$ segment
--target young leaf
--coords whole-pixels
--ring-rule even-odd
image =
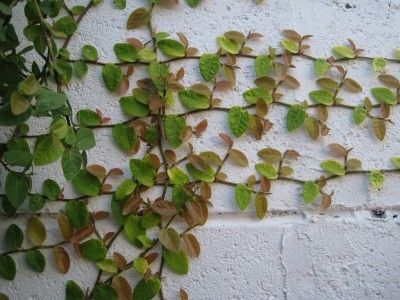
[[[235,190],[235,196],[236,202],[240,210],[242,211],[247,208],[251,200],[251,195],[252,193],[249,187],[248,188],[246,184],[237,184]]]
[[[295,104],[290,107],[287,114],[286,119],[286,126],[289,132],[290,132],[302,126],[305,120],[306,116],[306,112],[303,106],[298,104]]]
[[[371,186],[374,188],[379,189],[383,186],[385,179],[385,177],[380,170],[372,169],[374,170],[371,170],[369,178],[370,180]]]
[[[109,91],[114,92],[116,91],[122,81],[123,77],[123,74],[120,67],[116,65],[112,64],[106,64],[103,68],[102,72],[102,76],[105,84]]]
[[[273,69],[273,61],[269,55],[260,55],[256,57],[255,62],[255,69],[256,77],[259,78],[265,77],[269,75],[269,74]]]
[[[289,52],[294,54],[298,53],[299,49],[299,43],[293,40],[285,39],[282,42],[282,44],[283,48]]]
[[[375,72],[380,72],[382,73],[386,71],[386,68],[387,64],[385,59],[381,57],[375,57],[372,62],[373,68]]]
[[[230,110],[228,116],[228,120],[229,126],[233,133],[235,137],[239,137],[245,133],[248,129],[250,124],[250,115],[248,111],[237,106],[233,106]]]
[[[219,58],[217,55],[213,54],[205,53],[207,54],[203,54],[200,58],[199,63],[200,72],[203,77],[205,81],[210,81],[215,78],[218,72],[220,67],[220,63]]]
[[[354,51],[350,48],[345,46],[336,46],[331,50],[340,58],[350,58],[350,59],[355,57],[356,55]]]
[[[268,179],[273,180],[278,178],[278,173],[276,169],[272,164],[268,163],[259,163],[255,165],[256,170],[260,173],[260,174]]]
[[[319,194],[319,186],[313,181],[306,181],[303,186],[302,195],[305,203],[313,203],[318,196]]]
[[[180,275],[185,275],[188,273],[189,269],[189,262],[187,257],[184,251],[182,249],[178,252],[174,252],[169,250],[165,248],[163,248],[163,250],[162,254],[164,258],[166,265],[173,271]]]
[[[330,66],[330,64],[324,59],[318,58],[315,62],[314,67],[315,75],[319,77],[325,75],[325,73],[329,70]]]
[[[341,162],[334,160],[326,160],[322,162],[320,166],[326,171],[330,174],[333,175],[340,176],[344,176],[345,174],[345,170],[344,166]]]
[[[361,106],[358,106],[354,108],[353,113],[353,121],[358,125],[362,123],[367,117],[368,113],[366,109],[365,108]]]

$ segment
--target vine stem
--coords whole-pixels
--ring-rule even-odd
[[[0,256],[2,255],[6,255],[18,253],[25,252],[32,250],[43,249],[50,249],[59,246],[69,243],[69,241],[63,241],[55,244],[49,245],[36,246],[29,248],[18,249],[10,251],[5,252],[0,254]]]

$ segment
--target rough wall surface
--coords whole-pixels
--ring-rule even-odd
[[[210,218],[205,227],[195,230],[203,248],[201,256],[192,261],[189,275],[180,277],[166,270],[164,284],[166,299],[178,299],[178,291],[183,286],[193,299],[400,299],[400,234],[398,216],[400,212],[399,197],[400,192],[399,175],[388,175],[382,190],[370,189],[367,176],[355,175],[329,182],[328,190],[335,190],[333,206],[324,214],[318,214],[316,207],[302,203],[298,184],[281,182],[273,185],[269,199],[270,216],[261,221],[256,220],[253,207],[244,212],[239,212],[234,199],[234,189],[224,186],[214,185]],[[400,0],[365,0],[361,1],[323,0],[268,0],[265,5],[257,6],[250,0],[218,1],[205,0],[197,9],[191,9],[183,2],[172,10],[157,7],[153,12],[155,31],[183,32],[200,53],[215,52],[218,48],[215,37],[229,30],[262,32],[264,39],[252,45],[256,53],[264,53],[269,46],[279,47],[282,29],[292,28],[303,34],[312,34],[310,53],[317,57],[329,57],[332,46],[346,43],[346,38],[351,38],[370,56],[392,57],[394,48],[400,45]],[[354,126],[350,111],[332,107],[328,125],[331,129],[329,135],[316,141],[311,140],[303,130],[288,134],[285,125],[286,107],[270,107],[269,118],[275,127],[260,141],[256,141],[248,134],[236,140],[236,147],[248,155],[250,166],[245,169],[240,169],[229,163],[223,168],[233,182],[244,182],[254,171],[258,150],[267,147],[298,150],[303,156],[293,165],[296,178],[311,179],[321,176],[320,161],[329,158],[326,145],[335,142],[354,148],[352,154],[362,160],[364,169],[382,169],[391,167],[390,158],[400,154],[400,109],[393,108],[391,117],[396,123],[389,126],[386,138],[382,143],[374,138],[369,125]],[[113,49],[115,43],[134,37],[144,40],[149,38],[147,30],[126,31],[125,26],[127,17],[135,8],[147,5],[146,1],[128,1],[128,7],[122,11],[115,9],[111,0],[105,0],[103,4],[91,10],[72,39],[70,49],[73,58],[80,58],[82,45],[91,44],[97,46],[101,61],[117,62]],[[95,268],[83,259],[74,258],[70,271],[65,277],[53,270],[51,252],[46,272],[38,275],[27,268],[23,254],[17,260],[17,278],[10,283],[0,279],[0,289],[13,299],[64,299],[65,281],[72,278],[86,287],[92,286],[96,276]],[[73,80],[67,92],[75,112],[81,108],[99,109],[114,122],[124,120],[117,97],[106,90],[101,79],[101,68],[92,65],[84,80]],[[225,149],[218,137],[218,132],[229,132],[226,114],[221,111],[187,116],[188,123],[195,124],[207,117],[210,125],[205,135],[192,141],[197,152],[211,149],[223,155]],[[128,174],[128,156],[119,151],[113,142],[110,129],[96,130],[97,147],[89,151],[89,162],[112,167],[121,167]],[[284,90],[284,100],[289,103],[298,103],[308,98],[308,92],[316,88],[312,62],[295,57],[293,74],[301,80],[302,86],[297,91]],[[239,58],[240,68],[237,72],[237,86],[233,91],[216,94],[223,100],[223,106],[244,105],[243,91],[253,86],[254,74],[254,61]],[[342,93],[345,102],[353,105],[362,103],[363,97],[378,82],[369,61],[355,61],[347,63],[350,76],[358,81],[364,88],[363,96]],[[33,190],[40,191],[43,180],[50,177],[65,187],[65,196],[74,196],[74,192],[64,178],[57,162],[47,167],[37,168]],[[183,84],[187,86],[202,81],[196,60],[170,64],[174,72],[184,65],[186,72]],[[89,207],[94,210],[110,209],[110,197],[98,197],[90,201]],[[125,240],[121,239],[112,246],[130,259],[137,255]],[[56,219],[45,219],[49,232],[48,242],[59,240]],[[35,120],[31,127],[32,135],[47,131],[45,120]],[[145,68],[138,67],[131,79],[131,86],[146,74]],[[26,219],[1,220],[2,230],[13,222],[26,227]],[[117,228],[113,222],[103,222],[100,229],[103,234]],[[21,32],[24,27],[21,4],[20,15],[15,16],[14,24],[18,24]],[[389,64],[389,73],[399,75],[399,64]],[[50,211],[58,211],[63,206],[56,204],[47,206]],[[133,271],[128,271],[132,283],[138,281]],[[10,132],[1,130],[1,140],[6,139]],[[372,213],[377,207],[384,211],[383,216]],[[80,1],[68,1],[71,6]],[[5,172],[0,177],[4,183]],[[179,106],[175,111],[184,111]]]

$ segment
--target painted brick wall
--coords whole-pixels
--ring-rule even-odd
[[[329,182],[328,190],[335,190],[333,205],[324,215],[318,214],[317,207],[301,202],[299,185],[286,182],[274,184],[269,197],[269,216],[260,222],[256,219],[253,204],[246,212],[239,212],[234,199],[234,190],[225,186],[213,185],[213,206],[208,223],[196,232],[202,246],[202,256],[192,261],[189,275],[181,277],[165,271],[164,289],[167,299],[178,299],[178,291],[183,286],[192,299],[398,299],[400,295],[400,235],[398,219],[400,186],[399,175],[388,175],[382,190],[370,189],[367,176],[355,175]],[[265,52],[269,46],[279,47],[282,29],[292,28],[303,34],[312,34],[310,53],[317,57],[328,57],[332,46],[346,43],[346,38],[352,38],[360,48],[366,49],[366,55],[392,57],[394,48],[400,46],[400,0],[333,0],[268,0],[264,6],[255,6],[251,0],[223,1],[204,0],[200,7],[192,10],[184,3],[170,10],[157,7],[153,12],[155,31],[182,32],[188,37],[190,44],[201,52],[215,52],[218,48],[215,37],[229,30],[256,31],[265,35],[262,40],[251,45],[257,53]],[[243,170],[229,163],[223,169],[230,181],[243,182],[254,172],[254,164],[258,162],[257,151],[266,147],[298,150],[303,156],[293,164],[296,178],[313,179],[323,174],[319,166],[321,161],[328,158],[327,145],[336,142],[354,148],[353,155],[361,159],[365,169],[392,168],[390,158],[400,154],[400,109],[393,108],[391,117],[395,124],[389,126],[386,138],[382,143],[374,138],[369,125],[354,126],[350,110],[331,108],[328,125],[331,129],[329,135],[316,141],[311,140],[303,130],[288,134],[285,125],[286,107],[272,106],[268,116],[275,126],[261,141],[256,141],[248,134],[235,141],[235,147],[246,153],[251,165]],[[91,10],[72,39],[70,49],[73,58],[79,58],[83,44],[91,44],[97,46],[101,61],[117,62],[112,46],[130,37],[148,40],[147,30],[126,31],[125,24],[129,13],[138,7],[147,5],[145,0],[128,1],[128,7],[122,11],[115,9],[111,0],[105,0],[103,4]],[[83,259],[73,259],[69,273],[64,276],[55,271],[50,251],[47,272],[38,275],[28,269],[23,255],[17,256],[17,278],[10,283],[0,279],[0,290],[14,299],[64,299],[65,281],[72,278],[86,287],[92,286],[96,276],[95,268]],[[103,84],[99,67],[91,66],[84,80],[73,80],[67,92],[75,112],[81,108],[99,109],[114,122],[124,120],[117,97],[106,90]],[[218,132],[229,132],[226,115],[223,111],[188,116],[188,124],[196,124],[207,116],[210,125],[205,135],[192,141],[197,152],[211,148],[222,155],[226,151],[218,137]],[[117,149],[112,140],[110,129],[96,130],[97,147],[89,151],[89,162],[122,168],[129,177],[128,157]],[[296,91],[282,89],[287,103],[298,103],[308,98],[308,92],[316,88],[312,61],[295,58],[292,73],[303,85]],[[237,86],[233,91],[215,94],[226,107],[246,104],[241,93],[252,86],[255,78],[253,60],[239,59],[240,68],[237,72]],[[363,96],[342,92],[345,102],[352,105],[361,104],[363,99],[378,82],[369,61],[358,61],[343,63],[349,70],[349,76],[357,80],[364,88]],[[74,192],[62,175],[59,162],[46,167],[37,168],[33,191],[40,191],[43,180],[50,177],[65,186],[65,196],[75,196]],[[185,65],[186,73],[183,84],[187,86],[202,81],[195,59],[171,64],[171,69],[175,71]],[[117,249],[129,259],[138,254],[124,239],[119,239],[111,250]],[[49,230],[48,243],[60,240],[56,219],[44,218]],[[91,198],[89,207],[94,210],[109,210],[110,197]],[[49,125],[41,119],[32,121],[31,134],[45,133]],[[9,224],[16,223],[26,227],[26,219],[1,220],[0,240]],[[24,22],[22,5],[18,5],[19,12],[13,20],[22,33]],[[131,79],[131,86],[146,74],[146,67],[137,67]],[[104,234],[118,227],[111,221],[101,223],[100,231]],[[64,205],[56,203],[46,206],[49,211],[58,212]],[[399,64],[389,64],[389,73],[399,75]],[[6,140],[11,131],[0,129],[1,141]],[[132,270],[127,275],[132,284],[138,279]],[[379,208],[385,213],[380,216],[372,213]],[[187,149],[184,145],[177,153],[183,155]],[[81,1],[67,1],[70,6]],[[169,111],[183,111],[181,106]],[[6,176],[2,168],[2,181]]]

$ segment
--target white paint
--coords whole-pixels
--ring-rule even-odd
[[[233,188],[215,185],[209,223],[195,232],[202,244],[202,256],[192,261],[189,275],[181,277],[165,271],[164,288],[167,299],[177,299],[179,289],[184,286],[192,299],[394,299],[400,297],[400,235],[396,216],[400,211],[398,199],[400,188],[398,175],[389,175],[381,191],[371,190],[366,176],[351,176],[330,182],[326,190],[335,190],[333,207],[324,215],[317,215],[315,206],[307,206],[299,199],[299,185],[281,182],[274,184],[269,199],[270,216],[261,222],[256,220],[252,202],[248,211],[240,213],[235,205]],[[332,46],[346,43],[346,38],[351,37],[360,48],[366,49],[366,55],[391,57],[393,49],[399,46],[400,28],[399,1],[379,0],[372,1],[284,0],[268,0],[266,5],[257,7],[250,0],[228,1],[205,1],[199,8],[191,9],[184,3],[173,9],[155,8],[153,22],[157,31],[182,32],[188,37],[191,46],[197,47],[201,53],[217,51],[216,36],[228,30],[256,31],[265,35],[264,39],[252,45],[257,53],[264,53],[269,45],[279,47],[281,29],[292,28],[303,34],[313,34],[310,51],[314,56],[328,57]],[[325,146],[336,141],[354,149],[352,155],[362,160],[365,169],[391,167],[390,157],[399,155],[400,110],[396,107],[392,111],[392,118],[396,124],[388,126],[388,133],[383,143],[378,141],[372,135],[369,121],[357,128],[352,122],[350,111],[337,108],[330,109],[330,135],[313,142],[303,130],[288,134],[285,128],[286,108],[272,106],[267,117],[276,125],[260,142],[247,135],[236,140],[235,147],[248,154],[251,166],[243,170],[228,163],[223,171],[229,174],[229,181],[244,182],[254,171],[253,166],[258,160],[256,152],[268,146],[283,150],[293,148],[304,156],[292,165],[298,178],[313,179],[321,175],[319,163],[329,157]],[[82,45],[87,44],[95,45],[99,51],[101,61],[116,61],[112,46],[131,36],[147,41],[150,37],[145,29],[125,31],[126,16],[137,7],[146,6],[146,1],[128,1],[128,7],[122,11],[114,9],[111,0],[89,11],[71,42],[70,49],[73,58],[79,58]],[[28,269],[22,254],[17,255],[17,277],[12,283],[0,279],[0,290],[15,299],[63,299],[66,280],[74,279],[85,287],[92,287],[96,274],[95,268],[84,260],[73,257],[70,271],[65,277],[55,271],[50,250],[46,273],[38,275]],[[101,80],[101,68],[91,66],[84,80],[73,80],[67,92],[75,112],[83,108],[98,108],[115,122],[126,119],[119,109],[118,97],[106,91]],[[212,112],[188,116],[188,123],[195,125],[207,116],[210,125],[205,136],[192,141],[197,152],[211,148],[223,156],[225,150],[218,137],[218,132],[229,132],[226,113]],[[129,177],[128,157],[120,152],[113,143],[110,129],[96,130],[97,147],[89,151],[89,163],[99,163],[109,167],[122,167]],[[283,89],[284,101],[295,103],[308,98],[307,93],[315,87],[312,62],[295,57],[292,74],[300,79],[302,87],[294,92]],[[243,105],[242,92],[254,85],[253,60],[239,59],[240,68],[237,72],[237,86],[233,91],[215,95],[223,100],[222,106]],[[360,82],[364,89],[362,96],[340,92],[347,104],[361,104],[363,99],[378,82],[368,62],[348,62],[349,76]],[[74,196],[74,192],[63,178],[59,163],[37,169],[32,191],[40,192],[42,181],[49,177],[58,181],[65,189],[66,197]],[[171,64],[172,71],[185,65],[186,73],[183,83],[187,86],[201,80],[196,60]],[[130,259],[139,253],[122,238],[116,242],[111,252],[117,249]],[[45,219],[49,230],[48,244],[60,240],[55,219]],[[92,210],[109,209],[110,197],[98,197],[89,201]],[[31,134],[46,133],[48,123],[44,120],[32,120]],[[25,24],[21,4],[13,23],[18,25],[20,35]],[[137,67],[130,86],[147,74],[145,67]],[[370,209],[379,207],[387,212],[382,219],[371,216]],[[117,228],[112,222],[100,223],[102,234]],[[1,221],[3,230],[12,222],[25,226],[25,219]],[[399,75],[399,65],[389,64],[389,73]],[[48,204],[48,209],[53,212],[62,209],[63,204]],[[139,279],[132,271],[125,273],[132,284]],[[1,140],[6,140],[10,131],[2,129]],[[178,105],[170,112],[183,111]],[[178,152],[183,155],[186,149],[184,145]],[[354,8],[345,9],[346,2]],[[68,1],[70,6],[80,1]]]

